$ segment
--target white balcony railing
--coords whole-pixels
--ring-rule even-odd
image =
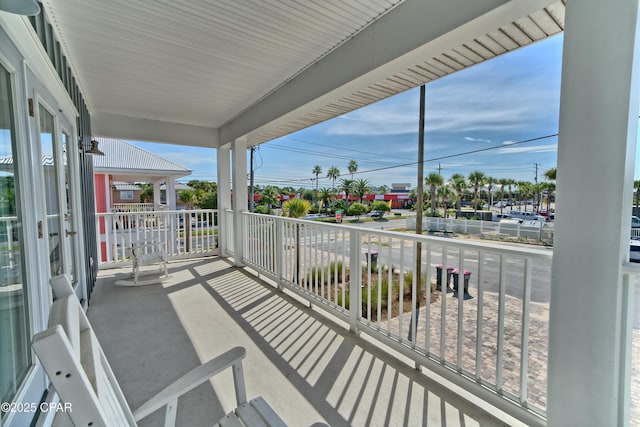
[[[149,203],[114,203],[112,208],[112,212],[116,213],[127,212],[138,212],[161,211],[165,211],[169,210],[168,206],[159,204]]]
[[[217,241],[217,210],[199,210],[192,210],[96,213],[96,231],[98,242],[98,259],[101,267],[120,266],[130,262],[129,248],[132,243],[141,241],[150,242],[166,242],[166,247],[170,258],[184,258],[196,256],[218,254]]]
[[[305,298],[313,304],[348,322],[352,330],[366,333],[462,387],[529,424],[542,425],[545,419],[549,297],[552,251],[417,235],[245,213],[242,217],[245,243],[243,262]],[[421,274],[431,291],[419,293],[416,258],[419,252],[421,257]],[[458,298],[447,291],[457,280],[461,295],[467,294],[471,299]],[[464,292],[465,278],[468,282],[468,291]]]

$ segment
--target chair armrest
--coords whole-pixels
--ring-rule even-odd
[[[175,401],[184,394],[208,380],[212,377],[226,369],[233,366],[234,381],[236,389],[236,398],[239,406],[247,401],[242,370],[242,360],[246,355],[246,349],[243,347],[235,347],[230,350],[220,355],[197,367],[187,373],[143,404],[134,412],[134,417],[137,422],[155,411]]]

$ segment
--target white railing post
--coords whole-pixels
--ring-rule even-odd
[[[349,319],[350,327],[350,331],[356,333],[358,332],[358,324],[361,314],[361,294],[362,272],[360,256],[361,256],[361,248],[360,233],[356,231],[350,231],[350,262],[349,285],[349,308],[350,314]]]
[[[284,221],[276,219],[275,223],[276,227],[275,241],[276,255],[275,262],[276,260],[275,270],[276,276],[278,289],[282,289],[283,285],[284,275],[284,247],[285,243],[284,226]]]

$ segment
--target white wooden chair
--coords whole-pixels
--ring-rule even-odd
[[[129,244],[129,251],[132,263],[132,271],[131,276],[133,280],[124,279],[118,280],[114,283],[124,286],[138,286],[163,283],[169,279],[167,264],[168,262],[168,255],[165,242],[149,241],[140,241]],[[149,270],[150,269],[143,270],[143,267],[158,265],[158,268]],[[155,275],[157,276],[141,280],[141,276]]]
[[[286,426],[261,396],[247,402],[242,365],[242,359],[247,355],[244,347],[236,347],[195,368],[164,389],[135,411],[131,411],[92,328],[71,287],[70,281],[64,275],[52,279],[53,292],[56,297],[50,311],[48,329],[34,336],[32,345],[62,402],[71,404],[73,410],[66,413],[75,426],[109,427],[114,426],[136,426],[136,422],[165,406],[165,426],[175,425],[178,398],[227,368],[232,369],[238,407],[222,419],[216,426]]]

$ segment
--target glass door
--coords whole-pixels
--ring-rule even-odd
[[[75,253],[76,255],[76,245],[77,231],[74,222],[72,183],[72,176],[70,172],[71,167],[70,163],[72,150],[70,143],[72,140],[67,130],[63,130],[61,134],[61,150],[63,170],[63,187],[64,191],[63,198],[63,205],[64,255],[65,263],[63,268],[65,273],[69,274],[72,279],[72,283],[75,285],[77,281]]]
[[[57,169],[58,162],[55,150],[56,146],[55,116],[40,102],[38,106],[41,167],[41,174],[43,178],[43,186],[45,209],[46,227],[38,230],[39,235],[46,233],[45,238],[48,249],[47,253],[50,269],[50,277],[64,273],[64,261],[63,238],[64,234],[60,211],[60,197],[58,181],[59,177]]]
[[[24,380],[32,363],[29,343],[30,338],[28,289],[25,284],[23,266],[24,247],[23,242],[23,221],[19,206],[18,185],[16,126],[14,113],[15,101],[13,96],[15,89],[12,74],[0,63],[0,402],[11,402]],[[0,411],[0,425],[9,413]]]

